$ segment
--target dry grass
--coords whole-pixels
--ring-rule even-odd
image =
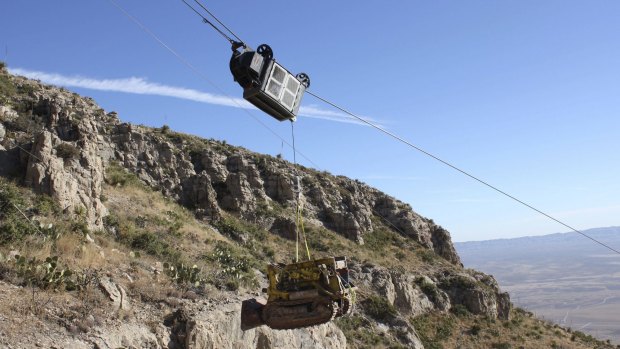
[[[411,320],[427,349],[456,348],[548,348],[556,349],[615,348],[615,346],[603,342],[577,336],[563,328],[540,320],[532,316],[532,314],[518,309],[513,309],[510,320],[505,321],[470,315],[457,316],[452,314],[438,313],[433,313],[421,316]]]

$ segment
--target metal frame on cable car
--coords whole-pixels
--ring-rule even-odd
[[[244,89],[243,98],[251,103],[261,110],[280,121],[288,120],[295,121],[301,102],[302,96],[310,84],[310,78],[304,73],[294,75],[273,59],[273,51],[267,44],[261,44],[256,51],[249,48],[243,43],[235,42],[232,47],[233,52],[230,62],[230,69],[236,82]]]

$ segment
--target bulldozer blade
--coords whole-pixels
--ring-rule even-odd
[[[265,299],[259,299],[254,298],[246,300],[242,301],[241,316],[241,329],[245,331],[265,324],[262,318],[262,310],[266,303]]]

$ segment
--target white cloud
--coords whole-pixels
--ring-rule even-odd
[[[135,77],[115,79],[96,79],[78,76],[69,76],[53,73],[49,73],[18,68],[8,68],[11,73],[33,79],[37,79],[45,83],[68,87],[76,87],[88,89],[148,95],[154,95],[184,99],[208,104],[247,109],[256,109],[253,105],[241,98],[236,98],[180,87],[165,85],[148,81],[147,79]],[[367,125],[344,113],[336,111],[323,109],[316,106],[301,106],[299,116],[351,124]],[[376,124],[377,121],[369,118],[363,118]]]

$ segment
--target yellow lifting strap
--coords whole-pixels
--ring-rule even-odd
[[[309,262],[311,259],[310,253],[306,237],[303,221],[303,216],[301,200],[301,188],[300,177],[296,176],[295,188],[296,196],[296,244],[295,261],[299,262],[299,234],[300,230],[301,230]],[[293,153],[294,165],[296,165],[296,153],[293,120],[291,120],[291,129],[292,141]]]
[[[299,232],[300,228],[302,233],[307,254],[308,261],[310,261],[311,257],[304,228],[302,206],[298,200],[297,209],[297,232]],[[296,255],[297,261],[299,261],[299,248],[298,246],[299,242],[299,238],[297,238]]]

